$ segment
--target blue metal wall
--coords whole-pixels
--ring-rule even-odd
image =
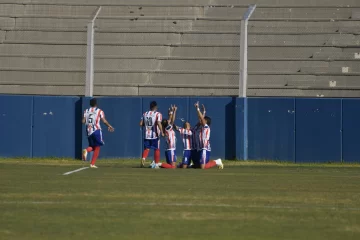
[[[2,127],[1,135],[0,140],[0,155],[6,157],[32,157],[32,144],[33,142],[32,137],[33,129],[32,131],[33,123],[33,97],[23,96],[10,96],[0,95],[0,123]]]
[[[248,98],[248,155],[250,160],[278,160],[296,162],[360,162],[360,150],[358,143],[360,115],[360,99],[305,99],[283,98]],[[160,112],[167,118],[168,107],[172,104],[176,104],[179,108],[175,123],[180,126],[187,120],[193,125],[198,121],[195,109],[193,105],[196,101],[205,104],[208,116],[212,118],[211,132],[212,158],[244,159],[244,99],[227,97],[219,98],[194,98],[186,97],[168,98],[164,97],[144,98],[137,97],[129,98],[99,98],[99,107],[103,109],[108,120],[116,129],[114,133],[104,132],[104,137],[106,144],[102,149],[100,154],[102,158],[140,158],[143,147],[143,134],[139,124],[142,113],[149,109],[150,102],[154,100],[158,102]],[[13,96],[0,95],[0,123],[3,127],[0,143],[0,156],[7,157],[61,157],[80,158],[82,148],[87,147],[87,140],[84,127],[81,123],[82,113],[88,107],[89,99],[76,97]],[[182,143],[179,137],[177,144],[178,156],[182,156]],[[164,149],[164,141],[162,140],[161,149]]]
[[[296,162],[340,162],[341,160],[341,115],[341,99],[296,99]]]
[[[249,159],[277,160],[295,161],[295,121],[294,123],[295,115],[295,99],[275,98],[250,98],[248,101],[248,156]]]
[[[80,98],[76,97],[33,97],[33,157],[75,157],[77,149],[76,148],[79,137],[76,130],[79,120],[79,112],[76,111],[76,105]]]
[[[360,99],[343,99],[342,102],[342,158],[344,162],[360,162],[360,145],[359,141],[360,137]]]

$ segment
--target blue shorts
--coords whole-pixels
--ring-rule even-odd
[[[101,130],[97,130],[94,132],[89,136],[88,137],[88,142],[90,147],[103,146],[104,144],[104,142],[102,136],[102,132]]]
[[[166,152],[165,150],[166,161],[168,164],[172,164],[172,163],[177,161],[176,152],[176,150],[167,150]]]
[[[201,165],[206,164],[209,162],[210,158],[210,154],[211,152],[204,149],[200,151],[200,163]]]
[[[191,164],[192,154],[192,150],[185,150],[183,151],[183,155],[182,164],[185,165],[189,165]]]
[[[160,139],[158,138],[156,139],[144,139],[144,149],[151,149],[156,150],[160,148]]]

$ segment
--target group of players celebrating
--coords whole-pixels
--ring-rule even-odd
[[[182,127],[176,126],[175,123],[177,109],[178,109],[176,105],[171,105],[168,114],[168,119],[162,119],[162,114],[156,110],[158,110],[157,103],[154,101],[150,103],[150,110],[144,113],[140,122],[140,126],[145,128],[144,131],[144,149],[141,161],[141,167],[145,167],[145,161],[151,149],[154,149],[154,160],[150,165],[151,168],[167,168],[171,169],[176,168],[195,168],[208,169],[216,166],[220,169],[224,168],[221,159],[214,160],[210,160],[211,147],[210,146],[210,132],[211,118],[205,115],[205,106],[202,105],[203,111],[202,113],[199,107],[199,102],[194,104],[199,121],[194,127],[191,127],[190,123],[186,121]],[[179,132],[183,142],[183,155],[182,162],[176,165],[177,160],[176,149],[176,135],[175,131]],[[166,160],[165,164],[160,162],[160,136],[164,137],[166,142],[166,150],[165,152]]]
[[[141,161],[141,167],[145,167],[145,162],[151,149],[154,150],[154,160],[150,165],[151,168],[166,168],[170,169],[179,168],[195,168],[208,169],[216,166],[220,169],[224,168],[223,164],[221,159],[214,160],[210,160],[211,147],[210,146],[210,132],[211,118],[205,115],[206,111],[204,105],[202,105],[202,112],[200,111],[199,102],[194,104],[199,121],[193,128],[187,120],[182,127],[176,126],[175,123],[176,114],[178,107],[174,104],[169,108],[168,119],[162,119],[162,115],[158,110],[157,103],[154,101],[150,103],[150,110],[144,113],[140,122],[140,126],[144,128],[144,149]],[[85,124],[89,145],[87,148],[82,150],[82,157],[83,161],[87,161],[87,155],[90,151],[94,153],[90,165],[91,168],[98,168],[95,164],[100,152],[100,147],[104,145],[100,123],[101,121],[108,127],[108,131],[113,132],[114,128],[109,123],[106,119],[104,113],[97,105],[97,100],[94,98],[90,100],[90,108],[85,110],[83,116],[82,123]],[[182,162],[177,165],[176,146],[176,131],[179,132],[184,145]],[[166,149],[165,153],[166,159],[165,163],[160,162],[160,138],[164,136],[166,143]]]

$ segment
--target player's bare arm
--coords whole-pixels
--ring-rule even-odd
[[[200,110],[199,106],[199,102],[198,102],[194,104],[195,107],[198,115],[199,121],[200,119],[200,124],[204,126],[206,125],[206,122],[203,115]]]
[[[108,127],[108,131],[110,132],[114,132],[114,129],[105,118],[101,118],[102,122]]]
[[[203,113],[202,113],[204,117],[206,114],[206,110],[204,104],[202,104],[202,109]]]
[[[177,109],[178,109],[176,105],[173,105],[172,108],[173,113],[172,116],[170,123],[172,126],[174,124],[176,116]]]
[[[87,118],[83,117],[82,122],[82,124],[85,124],[86,123],[86,119]]]
[[[158,126],[163,137],[166,135],[164,134],[162,126],[161,121],[157,121],[157,126]]]
[[[143,118],[139,123],[140,127],[143,127],[144,125],[144,123]]]

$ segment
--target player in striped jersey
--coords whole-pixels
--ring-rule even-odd
[[[87,136],[88,136],[89,147],[82,151],[82,157],[83,161],[86,161],[88,152],[94,151],[90,167],[92,168],[96,168],[95,163],[98,157],[100,151],[100,147],[104,145],[104,142],[102,136],[102,132],[100,122],[101,121],[108,127],[108,131],[113,132],[114,129],[108,122],[105,118],[105,114],[101,109],[97,107],[97,101],[94,97],[90,101],[90,108],[85,110],[83,117],[82,122],[86,127]]]
[[[200,157],[200,165],[201,169],[206,169],[218,166],[219,169],[223,169],[223,165],[221,159],[213,160],[210,161],[211,146],[210,145],[210,132],[211,118],[202,114],[199,108],[199,102],[198,102],[194,104],[194,105],[196,109],[198,116],[200,120],[201,127],[200,134],[200,150],[201,148]]]
[[[163,132],[161,123],[162,119],[162,114],[157,111],[158,107],[156,102],[152,101],[150,104],[150,111],[145,112],[142,117],[140,122],[140,126],[145,128],[144,135],[144,150],[142,156],[141,163],[140,167],[144,167],[146,159],[151,149],[155,150],[154,151],[154,159],[155,163],[160,163],[160,136]]]
[[[183,157],[182,162],[179,166],[179,167],[184,168],[186,168],[191,165],[192,155],[193,143],[193,133],[189,122],[185,122],[183,128],[175,126],[176,130],[180,132],[180,135],[182,139],[184,146],[183,153]]]
[[[177,108],[175,105],[170,107],[169,110],[169,116],[168,120],[164,119],[162,122],[162,128],[163,128],[166,141],[167,149],[165,152],[166,159],[166,163],[158,163],[154,166],[156,167],[167,168],[176,168],[176,163],[177,159],[176,152],[176,136],[173,125],[176,115]]]
[[[191,129],[193,134],[192,137],[192,147],[191,156],[194,168],[200,168],[200,157],[202,150],[200,144],[201,146],[200,139],[201,141],[200,136],[202,127],[201,123],[201,119],[199,117],[199,122]],[[202,115],[205,116],[206,112],[205,106],[203,104],[202,106],[202,111],[203,109]]]

